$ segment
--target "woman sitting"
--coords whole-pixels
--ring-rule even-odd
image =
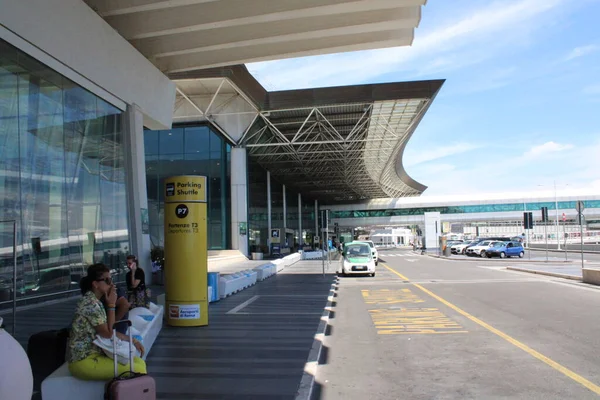
[[[148,308],[150,303],[149,292],[145,283],[145,274],[142,268],[139,268],[137,258],[133,255],[129,255],[126,259],[127,265],[130,270],[126,275],[127,288],[129,296],[128,300],[131,308],[142,307]]]
[[[105,355],[93,342],[98,335],[104,338],[111,338],[113,334],[113,326],[115,322],[115,303],[117,299],[116,287],[112,282],[109,269],[103,264],[94,264],[88,268],[86,277],[81,279],[80,286],[83,296],[78,302],[73,320],[70,334],[67,345],[67,358],[69,365],[69,370],[74,377],[84,380],[111,380],[114,376],[114,361]],[[146,373],[146,364],[140,357],[134,357],[134,371],[138,373]],[[133,339],[134,346],[143,357],[144,349],[139,341]],[[129,365],[118,364],[119,374],[129,370]],[[128,342],[129,337],[117,332],[117,337]],[[102,300],[106,301],[107,305],[106,312]]]

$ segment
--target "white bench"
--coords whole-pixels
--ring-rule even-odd
[[[302,255],[298,253],[295,253],[279,259],[277,259],[254,268],[237,272],[229,275],[221,275],[219,279],[219,286],[218,290],[220,298],[225,298],[229,296],[256,284],[257,281],[261,281],[277,273],[287,267],[294,264],[302,259]]]
[[[303,252],[302,257],[305,260],[322,259],[323,257],[323,252],[322,250],[319,250],[315,251]]]
[[[269,263],[267,264],[261,265],[253,269],[257,274],[257,279],[258,281],[262,281],[276,274],[277,272],[277,268],[275,264]]]
[[[244,289],[254,285],[257,283],[257,272],[249,269],[240,272],[246,276],[245,280],[244,285],[245,283]]]
[[[241,271],[228,275],[224,275],[220,277],[219,282],[219,294],[220,298],[224,298],[229,296],[242,290],[252,285],[252,282],[256,283],[256,272],[253,272],[253,274],[246,273],[245,271]]]
[[[65,363],[55,371],[42,382],[41,388],[43,400],[63,400],[67,399],[90,400],[102,399],[104,394],[105,381],[86,381],[78,379],[72,376],[68,369],[68,363]],[[162,327],[162,323],[164,312],[163,306],[156,305],[151,302],[150,309],[140,308],[131,309],[129,313],[129,318],[132,322],[133,329],[132,333],[140,335],[146,352],[142,358],[146,358]],[[140,315],[150,313],[155,317],[150,321],[144,320]]]

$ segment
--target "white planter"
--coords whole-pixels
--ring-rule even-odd
[[[264,255],[262,254],[264,253],[258,253],[252,252],[251,255],[253,260],[263,260]]]
[[[23,400],[30,400],[33,393],[33,379],[31,367],[26,353],[20,344],[9,334],[4,329],[0,329],[0,365],[0,399]],[[0,318],[0,326],[2,323],[2,318]]]

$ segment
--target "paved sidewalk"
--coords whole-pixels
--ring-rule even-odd
[[[252,287],[209,306],[209,326],[194,328],[177,328],[164,326],[147,359],[148,371],[157,381],[158,399],[262,399],[266,400],[283,399],[294,399],[303,374],[305,365],[333,282],[335,278],[333,267],[323,277],[321,261],[300,261]],[[78,296],[67,300],[47,303],[18,311],[16,339],[26,348],[28,339],[35,332],[62,328],[69,325]],[[3,314],[4,322],[10,333],[12,314]],[[162,287],[154,287],[153,298],[161,292]]]
[[[321,275],[321,261],[302,261],[285,269],[278,274],[242,292],[212,304],[210,308],[209,326],[194,328],[175,328],[165,326],[152,349],[148,358],[149,373],[157,380],[158,399],[235,399],[239,400],[252,399],[272,400],[279,399],[294,399],[296,394],[321,316],[335,276],[331,274]]]
[[[575,280],[582,280],[582,271],[580,265],[561,265],[551,264],[547,265],[541,264],[522,264],[520,265],[510,266],[506,269],[517,271],[526,272],[550,276],[565,278]]]

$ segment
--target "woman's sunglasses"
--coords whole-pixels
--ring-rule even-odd
[[[112,283],[112,278],[110,277],[106,277],[108,278],[97,279],[96,281],[100,282],[101,281],[105,282],[107,285],[111,285]]]

